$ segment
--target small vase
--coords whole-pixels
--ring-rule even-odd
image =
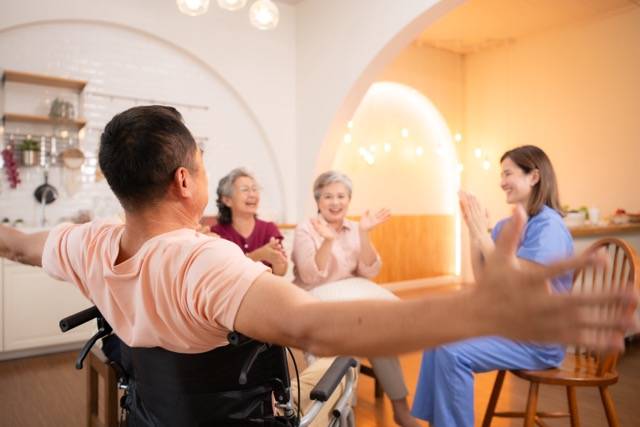
[[[34,166],[38,164],[39,160],[39,151],[33,150],[22,150],[21,153],[22,166]]]

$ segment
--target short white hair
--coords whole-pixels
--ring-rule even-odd
[[[318,201],[320,197],[322,189],[330,184],[338,182],[343,184],[346,188],[350,199],[352,195],[352,187],[353,187],[351,179],[345,174],[341,172],[332,170],[323,173],[317,177],[314,183],[313,188],[313,192],[315,200]]]

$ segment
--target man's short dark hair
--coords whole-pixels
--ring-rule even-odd
[[[194,138],[184,124],[181,115],[175,108],[157,105],[133,107],[114,116],[106,126],[102,135],[99,152],[99,165],[109,185],[126,210],[132,211],[149,205],[163,197],[178,168],[185,167],[191,171],[195,171],[194,155],[197,148]]]

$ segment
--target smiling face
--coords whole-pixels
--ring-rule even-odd
[[[501,180],[500,185],[506,196],[507,203],[512,204],[519,204],[526,207],[529,199],[532,193],[532,189],[539,181],[539,171],[533,170],[528,174],[508,157],[501,162]]]
[[[231,210],[233,215],[248,215],[246,214],[256,215],[259,206],[260,198],[260,189],[259,187],[253,178],[246,176],[241,176],[234,180],[232,193],[230,197],[224,197],[223,201]]]
[[[334,182],[327,185],[321,189],[319,197],[317,201],[318,209],[323,218],[330,224],[340,224],[346,216],[350,201],[349,191],[343,183],[339,182]]]

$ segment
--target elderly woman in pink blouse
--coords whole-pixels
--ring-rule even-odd
[[[354,222],[346,218],[352,192],[352,181],[345,175],[334,170],[321,174],[315,181],[313,190],[318,209],[318,216],[301,223],[296,227],[292,255],[295,277],[294,282],[320,299],[328,300],[379,299],[396,299],[392,293],[366,279],[371,279],[379,273],[381,265],[380,257],[371,243],[369,232],[378,225],[386,221],[390,216],[389,209],[383,209],[373,214],[368,211],[363,214],[359,222]],[[416,420],[411,416],[407,402],[408,393],[398,359],[394,358],[378,358],[371,360],[373,368],[383,388],[391,400],[394,413],[394,421],[400,426],[418,426]]]

